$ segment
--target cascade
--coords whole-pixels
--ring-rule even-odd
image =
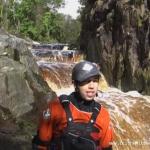
[[[150,150],[150,119],[148,119],[150,115],[150,96],[144,96],[136,91],[123,92],[116,88],[109,86],[103,75],[100,81],[99,86],[98,96],[94,99],[99,102],[107,108],[110,114],[113,128],[114,128],[115,138],[114,136],[113,149],[116,150]],[[52,50],[32,49],[32,52],[42,73],[43,77],[48,84],[58,95],[66,93],[68,94],[72,92],[74,87],[72,85],[71,77],[71,73],[72,69],[76,62],[83,59],[83,55],[73,50]],[[75,55],[70,55],[71,52]],[[59,54],[62,57],[58,57]]]

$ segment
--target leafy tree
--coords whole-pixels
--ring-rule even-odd
[[[89,0],[79,0],[79,3],[83,6],[85,6]]]
[[[28,37],[34,40],[44,42],[62,42],[67,43],[71,45],[77,46],[77,40],[79,36],[80,32],[80,19],[73,19],[69,16],[66,16],[57,12],[57,9],[62,5],[64,5],[63,0],[31,0],[1,0],[0,7],[0,25],[4,27],[5,27],[5,29],[14,34],[16,34],[23,37]]]
[[[69,16],[65,16],[64,19],[65,19],[64,23],[63,23],[61,28],[62,28],[63,35],[65,35],[61,38],[61,42],[68,43],[73,49],[74,47],[78,48],[78,40],[80,33],[81,26],[80,22],[80,18],[74,19],[73,19]]]
[[[18,33],[24,36],[27,36],[31,38],[31,39],[38,40],[38,36],[39,38],[41,33],[43,29],[44,28],[38,28],[44,23],[45,27],[49,27],[54,28],[50,26],[50,23],[53,27],[55,20],[56,17],[54,17],[56,12],[55,9],[61,6],[63,0],[31,0],[20,0],[22,1],[10,0],[11,1],[5,0],[0,6],[1,14],[1,18],[3,18],[2,22],[1,20],[1,25],[5,25],[4,27],[10,31],[11,31],[14,33]],[[4,14],[4,9],[7,4],[7,9]],[[46,17],[47,18],[48,18],[49,22],[46,22]],[[45,31],[49,32],[47,34],[47,36],[48,34],[51,29]],[[47,23],[47,25],[45,25],[45,23]]]
[[[59,41],[61,36],[60,33],[61,35],[61,25],[59,20],[60,16],[58,13],[56,13],[46,12],[43,17],[42,19],[41,26],[41,34],[43,37],[47,37],[45,39],[45,41],[51,41],[56,40],[54,41]]]

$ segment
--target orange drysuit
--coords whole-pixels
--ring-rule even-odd
[[[67,124],[66,114],[62,105],[59,100],[60,99],[55,100],[50,102],[46,111],[44,111],[43,115],[40,121],[39,128],[39,139],[44,142],[50,142],[51,140],[54,136],[56,137],[60,135]],[[112,133],[113,135],[112,129],[110,125],[110,119],[108,111],[107,111],[102,105],[101,108],[96,120],[95,126],[100,130],[99,134],[96,135],[95,136],[93,132],[93,137],[95,137],[99,139],[99,147],[102,149],[104,149],[110,146],[112,141]],[[72,113],[73,120],[76,121],[83,122],[87,123],[90,119],[92,112],[89,112],[81,110],[76,106],[75,105],[73,101],[71,101],[69,105],[70,109]],[[95,101],[92,103],[96,103]]]

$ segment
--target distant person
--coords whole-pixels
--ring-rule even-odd
[[[110,119],[108,111],[101,105],[94,100],[97,94],[99,80],[101,77],[100,73],[96,65],[88,61],[83,61],[78,63],[77,63],[73,69],[72,74],[72,79],[75,87],[75,91],[69,95],[62,95],[55,100],[51,101],[41,117],[38,130],[38,133],[33,140],[33,149],[38,150],[112,150],[112,144],[111,146],[113,134],[112,129],[110,125]]]

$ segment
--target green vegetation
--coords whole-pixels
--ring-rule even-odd
[[[23,38],[29,38],[36,41],[47,42],[64,42],[72,45],[76,47],[77,45],[78,39],[80,32],[80,19],[73,19],[69,16],[66,16],[57,12],[57,9],[64,4],[62,0],[10,0],[0,0],[0,26],[2,27],[9,32]]]

